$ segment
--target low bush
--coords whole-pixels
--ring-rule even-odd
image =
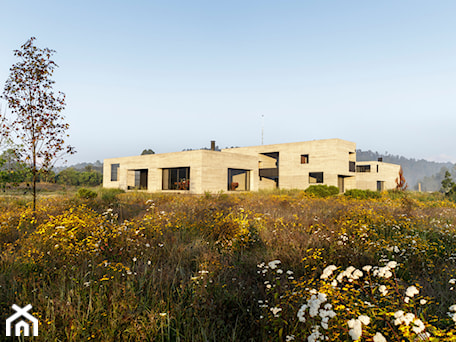
[[[446,197],[450,200],[454,202],[456,202],[456,184],[454,184],[450,190],[446,195]]]
[[[376,199],[381,198],[381,193],[377,191],[367,190],[354,189],[350,189],[345,192],[344,195],[350,198],[359,199]]]
[[[389,197],[394,200],[402,199],[407,197],[409,192],[410,191],[405,191],[394,189],[390,190],[387,190],[386,192],[388,196]]]
[[[92,199],[98,196],[96,192],[89,189],[84,188],[80,188],[77,193],[77,196],[80,198],[88,199]]]
[[[317,197],[328,197],[333,196],[339,194],[339,188],[334,186],[320,185],[311,185],[304,191],[307,193],[313,195]]]
[[[125,193],[125,191],[121,189],[114,188],[110,189],[105,188],[101,188],[98,192],[102,201],[106,203],[112,203],[116,201],[116,196],[120,194]]]

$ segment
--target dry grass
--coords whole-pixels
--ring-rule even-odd
[[[323,269],[332,263],[341,271],[350,266],[360,269],[366,265],[383,266],[389,259],[399,262],[394,278],[368,282],[373,294],[381,281],[399,293],[412,283],[420,288],[420,299],[428,298],[425,310],[414,301],[413,308],[426,324],[426,332],[440,340],[451,340],[454,323],[447,314],[449,306],[456,302],[449,280],[456,277],[455,205],[440,198],[386,194],[379,199],[357,200],[345,197],[315,198],[298,191],[267,193],[220,194],[199,196],[136,193],[102,194],[89,201],[71,195],[62,195],[40,198],[36,225],[31,221],[32,217],[28,203],[21,197],[0,198],[0,270],[0,311],[3,319],[10,315],[12,304],[24,305],[31,303],[40,322],[40,335],[36,340],[161,341],[280,341],[288,339],[304,340],[311,335],[316,323],[310,319],[305,323],[297,321],[297,311],[310,297],[308,290],[313,288],[323,292],[332,300],[338,315],[325,332],[330,340],[349,340],[347,320],[363,310],[372,315],[372,322],[363,334],[369,342],[379,330],[390,340],[415,340],[416,335],[401,326],[393,326],[391,315],[400,309],[412,310],[396,294],[389,299],[372,296],[375,308],[363,308],[362,293],[358,296],[351,295],[367,284],[357,280],[335,289],[319,279]],[[257,266],[272,260],[280,260],[280,273]],[[272,314],[272,308],[281,308],[280,314]]]

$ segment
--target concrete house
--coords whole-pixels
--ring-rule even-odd
[[[338,139],[327,139],[302,142],[231,148],[215,151],[215,142],[211,142],[211,150],[200,150],[104,159],[103,186],[107,188],[120,188],[126,190],[145,190],[151,192],[172,192],[179,191],[197,194],[206,192],[233,191],[256,191],[260,189],[304,189],[314,184],[323,184],[337,186],[341,192],[351,189],[387,190],[396,187],[395,179],[398,177],[400,166],[379,161],[365,162],[356,162],[356,143]]]

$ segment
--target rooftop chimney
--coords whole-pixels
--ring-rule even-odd
[[[211,151],[215,151],[215,140],[211,140]]]

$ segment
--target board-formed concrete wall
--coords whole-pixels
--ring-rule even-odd
[[[356,185],[354,170],[350,172],[349,162],[356,162],[356,144],[352,142],[339,139],[328,139],[326,140],[320,140],[292,143],[265,145],[226,149],[222,150],[223,152],[240,154],[246,154],[254,156],[264,153],[271,153],[278,152],[279,176],[279,187],[283,189],[306,189],[310,184],[309,173],[318,172],[323,172],[323,184],[337,186],[339,186],[339,177],[344,179],[345,189],[354,188]],[[301,158],[302,154],[308,156],[308,163],[301,163]]]
[[[396,179],[399,177],[400,165],[388,163],[377,161],[369,161],[365,162],[358,162],[357,165],[358,169],[359,169],[365,166],[369,166],[369,172],[357,172],[356,179],[356,188],[364,190],[383,190],[394,189],[396,186]],[[379,181],[382,184],[378,184]]]
[[[207,191],[214,192],[228,190],[228,168],[250,170],[250,190],[254,191],[258,190],[258,182],[254,182],[258,177],[258,165],[257,158],[246,155],[235,155],[216,151],[202,150],[189,151],[161,154],[143,155],[139,156],[104,159],[103,186],[107,188],[118,188],[126,190],[130,188],[134,187],[134,170],[148,170],[147,191],[153,192],[160,191],[170,191],[174,192],[176,190],[162,190],[162,180],[163,169],[171,168],[186,167],[190,167],[190,187],[188,192],[200,194]],[[119,164],[118,177],[118,181],[111,181],[111,164]]]
[[[147,177],[147,186],[145,190],[152,192],[160,191],[164,192],[177,190],[163,190],[163,169],[174,168],[190,168],[190,185],[189,190],[179,190],[185,192],[199,194],[206,192],[216,192],[231,190],[228,178],[229,169],[233,169],[237,172],[245,172],[246,176],[234,175],[231,181],[239,184],[239,189],[244,189],[246,183],[249,190],[269,189],[278,187],[284,189],[305,189],[314,184],[322,184],[339,187],[341,192],[354,188],[376,190],[381,184],[381,190],[393,189],[401,166],[379,162],[362,162],[356,163],[356,144],[345,140],[337,139],[327,139],[302,142],[244,147],[225,149],[221,151],[201,150],[106,159],[104,161],[103,187],[110,188],[132,189],[135,185],[135,171],[142,170],[142,176]],[[112,164],[119,164],[117,181],[111,181],[111,168]],[[356,165],[370,165],[371,172],[356,172]],[[314,183],[323,173],[322,183]]]

